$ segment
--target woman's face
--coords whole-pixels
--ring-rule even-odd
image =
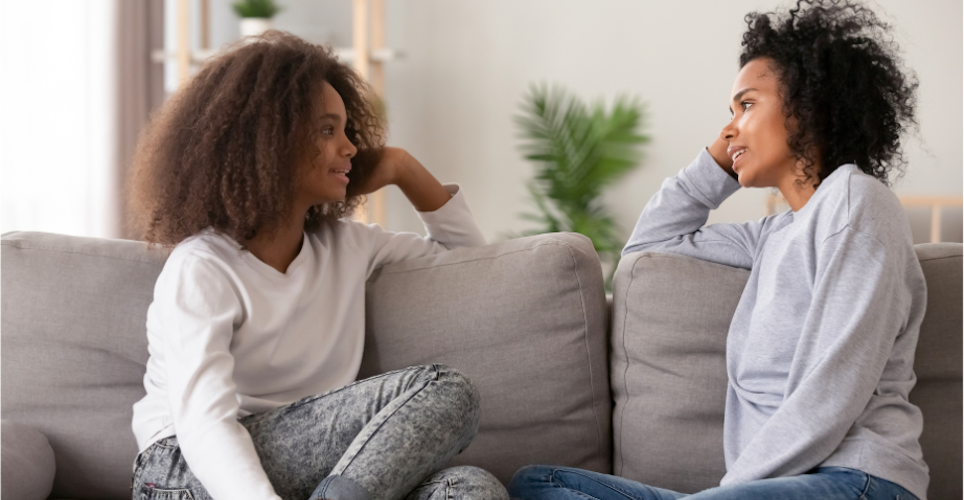
[[[741,69],[734,82],[730,107],[732,118],[728,125],[721,130],[721,137],[729,143],[727,153],[733,161],[733,171],[738,174],[739,183],[745,187],[779,187],[796,178],[796,161],[788,145],[787,122],[782,112],[783,104],[780,86],[777,76],[771,68],[772,60],[765,58],[751,60]]]
[[[296,190],[296,197],[300,203],[309,206],[325,203],[341,201],[345,199],[347,186],[349,182],[347,175],[351,168],[351,160],[357,152],[356,146],[351,143],[345,133],[347,114],[343,99],[339,94],[328,82],[324,82],[320,97],[316,103],[314,120],[320,120],[321,133],[314,143],[320,155],[302,166],[299,184]]]

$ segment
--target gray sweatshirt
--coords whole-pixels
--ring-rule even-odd
[[[907,400],[915,381],[913,361],[926,300],[925,281],[914,250],[906,216],[896,196],[885,185],[850,164],[841,166],[823,181],[807,204],[797,212],[789,211],[753,222],[704,225],[710,212],[740,187],[704,149],[693,163],[668,180],[646,206],[623,254],[644,250],[677,253],[752,271],[730,325],[727,341],[728,390],[725,410],[724,447],[727,472],[720,484],[724,485],[765,478],[801,474],[819,466],[849,467],[897,483],[924,500],[930,476],[918,442],[922,429],[921,411]]]

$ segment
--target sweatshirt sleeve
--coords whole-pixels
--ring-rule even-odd
[[[464,194],[458,185],[448,183],[445,187],[453,197],[443,206],[432,212],[417,212],[427,232],[426,238],[411,232],[387,232],[374,224],[365,226],[366,239],[371,250],[371,257],[369,265],[369,273],[377,267],[457,248],[485,246],[487,242],[482,234],[466,201]]]
[[[858,233],[848,227],[824,241],[818,251],[811,306],[806,316],[788,376],[783,403],[747,443],[722,480],[721,486],[754,479],[801,474],[821,464],[836,450],[876,393],[897,338],[906,328],[912,300],[911,292],[904,280],[912,256],[880,243],[876,238]],[[879,394],[884,398],[894,394]]]
[[[166,352],[166,369],[170,409],[179,446],[191,470],[214,499],[255,500],[281,499],[276,494],[263,469],[248,431],[238,422],[239,408],[233,376],[234,359],[229,350],[235,325],[242,320],[243,310],[239,299],[227,276],[211,263],[187,255],[177,266],[166,266],[156,288],[154,305],[158,310],[163,348]]]
[[[762,234],[776,216],[767,217],[759,221],[740,223],[722,223],[705,226],[710,210],[718,208],[723,201],[739,189],[739,183],[724,171],[704,148],[693,162],[674,177],[666,179],[661,188],[646,205],[629,240],[622,253],[626,254],[640,251],[653,251],[675,253],[735,267],[750,269]]]

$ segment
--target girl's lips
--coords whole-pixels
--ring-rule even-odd
[[[346,184],[346,186],[349,182],[349,178],[347,176],[347,171],[331,171],[332,175],[333,175],[340,181]]]

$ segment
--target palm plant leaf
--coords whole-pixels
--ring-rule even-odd
[[[641,158],[640,146],[649,140],[639,132],[643,117],[643,107],[636,99],[618,97],[608,113],[602,101],[589,106],[559,87],[532,86],[522,105],[522,114],[515,117],[523,141],[520,148],[525,157],[536,164],[535,178],[528,186],[540,215],[526,214],[525,219],[543,224],[544,231],[574,231],[587,235],[601,254],[617,259],[623,242],[618,238],[615,223],[599,200],[603,189],[637,166]]]

